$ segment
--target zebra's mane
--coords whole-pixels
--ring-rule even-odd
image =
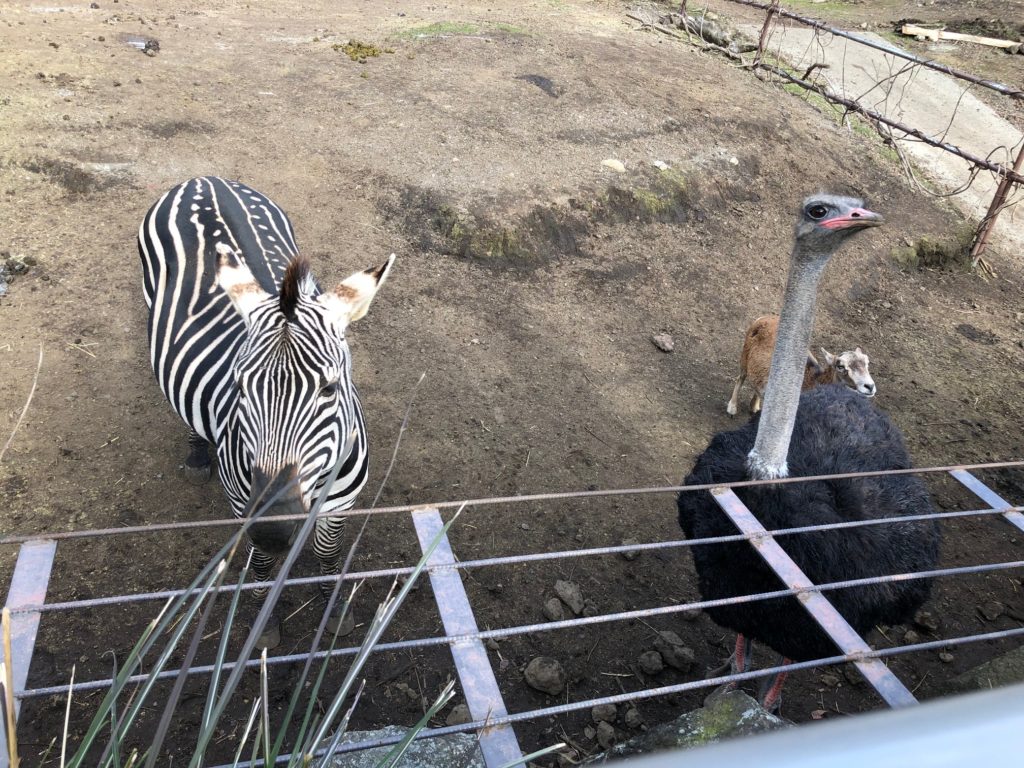
[[[307,257],[299,255],[287,267],[280,290],[280,310],[289,321],[293,320],[300,297],[304,294],[312,294],[315,290],[315,284],[310,273],[310,263]]]

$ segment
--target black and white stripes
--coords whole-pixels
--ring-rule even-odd
[[[344,332],[349,323],[363,316],[393,262],[393,256],[379,268],[356,273],[331,290],[321,291],[309,273],[308,264],[298,253],[289,219],[271,200],[241,183],[206,176],[190,180],[166,192],[145,216],[139,234],[145,300],[150,309],[149,334],[151,363],[162,390],[176,412],[196,433],[216,447],[219,474],[234,513],[243,516],[252,495],[263,492],[272,477],[298,477],[300,490],[279,500],[277,513],[305,510],[345,450],[350,450],[324,509],[350,508],[366,480],[368,459],[366,433],[358,395],[351,379],[351,360]],[[324,571],[334,573],[340,546],[340,522],[326,517],[317,528],[314,545]],[[254,536],[257,570],[269,572],[274,553],[286,546],[284,528]]]

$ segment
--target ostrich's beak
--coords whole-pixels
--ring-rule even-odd
[[[846,213],[822,222],[821,226],[832,230],[847,229],[856,229],[879,226],[884,223],[884,217],[877,213],[863,208],[855,208]]]

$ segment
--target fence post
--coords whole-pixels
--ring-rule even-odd
[[[764,23],[759,37],[757,49],[753,64],[754,69],[759,66],[769,36],[770,28],[773,18],[779,7],[780,0],[773,0],[771,7],[767,9]]]
[[[1004,174],[1001,178],[989,208],[978,229],[972,247],[970,255],[972,262],[972,267],[976,268],[987,246],[989,237],[1011,188],[1015,182],[1008,174]],[[1015,159],[1012,169],[1013,174],[1019,173],[1024,162],[1024,141]]]

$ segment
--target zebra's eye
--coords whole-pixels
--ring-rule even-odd
[[[337,395],[339,389],[339,385],[337,381],[327,383],[321,388],[320,395],[326,398],[332,398]]]

